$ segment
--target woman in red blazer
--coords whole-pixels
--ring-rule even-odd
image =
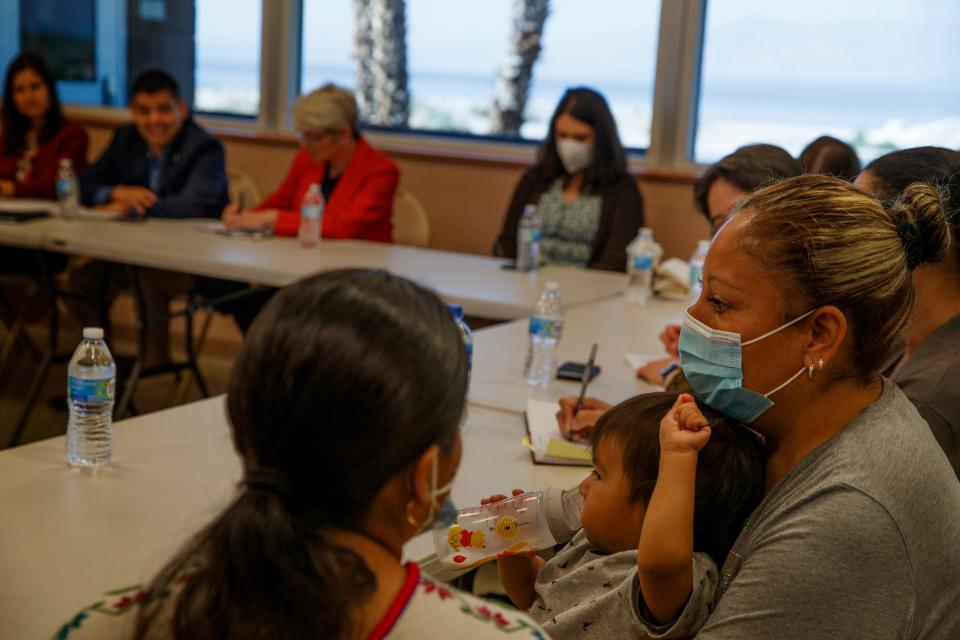
[[[22,54],[14,59],[8,67],[4,83],[2,110],[0,117],[2,128],[0,135],[0,196],[55,199],[56,195],[55,183],[60,160],[66,158],[71,159],[76,176],[87,167],[88,135],[83,127],[64,118],[52,75],[42,59],[32,54]]]
[[[296,101],[293,112],[294,120],[302,138],[301,146],[282,184],[261,203],[250,211],[242,211],[234,204],[228,205],[221,218],[228,228],[259,228],[272,226],[277,235],[296,235],[299,227],[301,202],[310,185],[319,183],[326,203],[322,224],[322,237],[327,238],[372,240],[387,243],[393,242],[391,220],[394,196],[399,177],[398,168],[389,158],[371,148],[357,130],[358,122],[356,101],[351,93],[332,84],[328,84]]]

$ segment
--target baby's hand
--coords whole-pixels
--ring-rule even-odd
[[[709,423],[697,406],[693,397],[688,394],[681,394],[667,415],[661,420],[660,431],[660,441],[661,453],[696,453],[703,448],[709,439],[711,431]]]
[[[482,498],[480,502],[481,506],[498,502],[503,501],[509,499],[508,496],[501,494],[495,494],[486,498]],[[516,488],[512,490],[512,496],[517,496],[522,495],[525,491]]]

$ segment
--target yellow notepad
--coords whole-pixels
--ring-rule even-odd
[[[586,466],[592,466],[592,453],[588,445],[566,441],[562,436],[556,423],[556,414],[558,407],[557,402],[528,399],[525,417],[529,436],[524,439],[524,446],[529,448],[535,463]]]

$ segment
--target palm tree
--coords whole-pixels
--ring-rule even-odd
[[[410,100],[407,70],[405,0],[354,0],[355,25],[354,56],[358,104],[361,120],[368,123],[385,126],[406,127],[409,119]]]
[[[518,135],[520,128],[524,121],[524,111],[527,101],[535,63],[542,49],[541,43],[544,25],[549,13],[549,0],[515,0],[513,11],[513,28],[511,38],[511,50],[501,66],[495,92],[491,118],[491,133]]]

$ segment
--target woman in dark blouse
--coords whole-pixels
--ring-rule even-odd
[[[549,263],[618,271],[625,271],[626,248],[643,224],[643,202],[635,181],[627,172],[626,157],[612,114],[603,96],[589,88],[573,88],[565,93],[552,117],[548,134],[541,147],[537,164],[523,175],[515,190],[494,250],[497,256],[515,258],[517,249],[517,227],[524,208],[529,204],[537,205],[543,220],[541,252]]]
[[[5,77],[2,108],[2,131],[0,135],[0,196],[7,197],[42,198],[56,199],[56,177],[61,158],[71,159],[76,176],[87,167],[88,135],[83,127],[64,118],[52,75],[42,59],[32,54],[22,54],[11,62]]]

